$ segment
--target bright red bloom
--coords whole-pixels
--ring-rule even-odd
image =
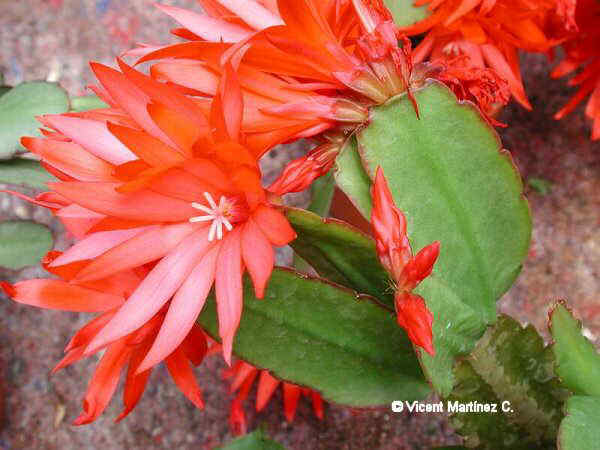
[[[404,214],[396,207],[382,169],[378,166],[372,190],[373,207],[371,220],[376,244],[376,250],[382,264],[390,274],[395,284],[395,301],[398,324],[405,329],[409,337],[414,344],[423,348],[432,355],[434,354],[432,330],[433,316],[427,308],[423,298],[412,292],[422,280],[430,275],[439,254],[441,244],[437,241],[425,247],[414,256],[408,239]]]
[[[255,407],[257,412],[262,410],[268,403],[281,383],[283,391],[284,412],[287,421],[292,422],[295,416],[297,405],[301,395],[308,396],[312,401],[314,414],[320,419],[324,418],[323,401],[319,393],[308,388],[303,388],[294,384],[281,381],[274,377],[266,370],[260,370],[245,361],[239,360],[229,369],[224,372],[223,377],[231,381],[231,393],[238,392],[231,405],[230,424],[236,434],[244,434],[246,430],[246,419],[243,409],[243,405],[257,377],[259,378],[257,390]]]
[[[71,311],[98,312],[102,313],[78,331],[70,341],[65,349],[66,354],[53,370],[53,373],[98,351],[87,353],[86,348],[99,332],[114,316],[129,294],[136,289],[142,278],[134,271],[125,271],[98,281],[77,283],[56,279],[34,279],[12,284],[0,283],[6,294],[17,302],[43,308]],[[145,358],[154,341],[165,318],[164,308],[140,328],[111,343],[107,346],[90,381],[83,403],[83,412],[73,423],[79,425],[91,423],[102,414],[115,392],[122,372],[127,367],[123,399],[124,409],[115,421],[121,420],[131,412],[141,398],[152,370],[151,368],[139,372],[140,364]],[[204,332],[195,324],[186,334],[180,344],[169,354],[164,357],[168,370],[178,387],[190,401],[200,409],[204,407],[201,391],[195,379],[192,368],[202,362],[207,350],[207,339]],[[69,277],[75,276],[79,263],[73,263],[56,269],[51,266],[52,261],[61,256],[59,252],[51,252],[43,262],[45,268],[57,275]]]
[[[161,48],[139,48],[134,54],[145,54],[139,61],[162,60],[152,66],[151,73],[155,78],[169,82],[188,94],[211,96],[215,94],[216,80],[221,72],[220,63],[231,58],[239,62],[239,76],[247,112],[243,128],[247,133],[266,132],[288,133],[288,138],[312,136],[332,127],[355,127],[368,119],[368,106],[384,102],[392,96],[406,91],[410,73],[410,42],[406,41],[399,47],[391,15],[380,0],[281,0],[274,2],[245,1],[201,0],[202,5],[207,6],[205,15],[165,6],[160,7],[187,28],[175,32],[192,41]]]
[[[23,144],[42,158],[43,162],[61,181],[48,184],[53,191],[42,195],[42,204],[54,208],[67,227],[81,240],[51,264],[54,268],[80,260],[82,266],[74,278],[78,282],[89,282],[150,263],[156,264],[128,299],[88,345],[87,355],[140,329],[171,301],[156,339],[138,370],[143,372],[162,360],[180,344],[192,328],[211,288],[215,284],[219,325],[225,359],[230,361],[233,339],[241,317],[243,300],[242,275],[247,270],[253,280],[257,297],[262,297],[274,263],[274,246],[285,245],[296,237],[286,218],[269,200],[270,195],[260,184],[261,176],[256,157],[263,152],[248,145],[241,130],[243,107],[242,97],[232,66],[226,67],[207,119],[197,104],[171,87],[155,81],[120,62],[122,73],[96,63],[92,66],[102,86],[99,90],[112,107],[108,109],[43,117],[43,123],[54,130],[44,138],[23,138]]]
[[[567,57],[552,71],[552,77],[556,78],[561,77],[578,69],[583,69],[568,82],[569,86],[579,86],[579,90],[573,97],[561,110],[556,113],[555,118],[560,119],[574,110],[579,103],[589,96],[585,111],[585,115],[592,120],[592,140],[600,139],[600,3],[595,0],[578,0],[576,14],[576,21],[579,28],[578,32],[573,34],[569,40],[563,44]]]
[[[527,109],[532,109],[522,83],[517,51],[546,52],[561,42],[567,29],[573,27],[572,15],[574,0],[419,0],[414,4],[421,5],[429,4],[429,9],[433,11],[432,15],[409,27],[400,30],[410,35],[428,33],[413,53],[415,63],[422,61],[429,56],[430,60],[434,61],[439,59],[449,61],[461,55],[468,56],[470,66],[482,69],[489,67],[508,82],[511,92],[517,101]]]
[[[469,62],[468,57],[463,56],[447,61],[439,59],[432,63],[417,66],[413,75],[414,79],[421,76],[424,78],[433,77],[447,85],[452,90],[459,100],[469,100],[479,107],[484,117],[494,126],[506,126],[502,123],[497,121],[493,118],[510,99],[510,92],[508,84],[503,78],[499,77],[494,70],[472,66]],[[422,70],[424,75],[418,74]]]

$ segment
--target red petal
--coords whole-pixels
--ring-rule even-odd
[[[252,215],[252,217],[266,237],[273,245],[280,246],[286,245],[296,238],[296,234],[284,215],[282,213],[271,207],[265,206],[259,206]]]
[[[197,408],[202,409],[204,408],[204,402],[202,398],[202,391],[198,385],[192,369],[185,354],[182,349],[176,349],[166,360],[167,367],[174,381],[182,392]]]
[[[4,291],[18,303],[44,308],[78,312],[93,312],[106,311],[122,304],[125,300],[123,297],[89,289],[74,285],[61,280],[43,279],[33,279],[16,283],[15,285],[1,284]]]
[[[298,386],[287,382],[283,382],[283,386],[284,408],[285,415],[288,422],[292,422],[294,419],[297,407],[298,401],[300,397],[301,393],[301,388]]]
[[[433,345],[433,339],[432,330],[433,316],[427,307],[423,298],[417,295],[404,292],[398,292],[395,297],[395,303],[396,307],[398,324],[407,332],[409,338],[414,345],[421,347],[431,355],[434,356],[435,352]]]
[[[121,371],[130,354],[123,340],[110,346],[102,358],[96,369],[95,373],[90,381],[83,405],[84,412],[74,421],[74,425],[80,425],[93,422],[104,410],[110,401],[117,387]]]
[[[150,340],[142,345],[134,351],[129,363],[127,375],[123,392],[123,397],[124,409],[115,420],[115,422],[119,422],[129,414],[135,407],[141,398],[143,394],[152,370],[150,369],[138,374],[137,370],[141,361],[144,357],[152,341]]]
[[[168,166],[178,164],[184,160],[181,153],[145,132],[122,126],[111,123],[106,124],[110,132],[116,137],[134,153],[151,166]]]
[[[268,370],[262,370],[259,381],[258,388],[256,396],[256,411],[261,411],[267,404],[273,395],[278,386],[280,382],[279,380],[269,374]]]
[[[242,233],[242,254],[245,265],[253,281],[255,292],[257,298],[263,298],[266,285],[272,272],[274,264],[274,252],[271,244],[253,220],[250,217],[244,226]]]

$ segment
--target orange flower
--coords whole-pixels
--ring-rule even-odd
[[[261,174],[255,157],[263,151],[248,144],[241,130],[243,102],[233,67],[228,63],[209,112],[209,121],[194,102],[177,91],[142,74],[120,62],[122,73],[96,63],[92,66],[102,86],[100,90],[112,108],[83,113],[43,116],[43,123],[53,129],[45,138],[23,138],[23,144],[39,156],[61,181],[49,184],[52,191],[37,200],[56,210],[57,215],[81,240],[50,265],[57,267],[79,261],[84,262],[74,278],[76,282],[89,282],[150,263],[155,264],[133,293],[88,344],[86,356],[144,327],[172,298],[155,341],[137,370],[142,373],[163,359],[178,347],[192,328],[211,288],[215,284],[220,333],[225,360],[230,361],[234,335],[239,324],[243,305],[242,276],[246,269],[253,280],[257,297],[262,297],[274,263],[273,245],[282,246],[294,239],[295,234],[284,215],[272,204],[267,191],[260,184]]]
[[[427,32],[426,36],[413,53],[414,62],[419,62],[428,57],[433,61],[440,59],[448,61],[460,55],[466,55],[473,67],[482,68],[488,67],[496,71],[498,75],[506,80],[515,99],[527,109],[532,109],[522,83],[518,57],[518,49],[534,52],[547,52],[562,41],[567,28],[573,28],[572,12],[574,5],[574,0],[434,0],[419,0],[414,4],[421,5],[429,4],[429,9],[433,11],[431,16],[409,27],[401,28],[401,31],[411,35]]]
[[[246,430],[246,420],[243,408],[243,403],[246,399],[257,377],[259,377],[255,407],[257,412],[261,411],[268,404],[279,385],[282,385],[285,418],[289,422],[293,422],[296,412],[298,401],[301,395],[311,398],[314,412],[319,419],[323,419],[323,400],[317,392],[307,388],[303,388],[294,384],[281,381],[274,377],[266,370],[260,370],[245,361],[239,360],[228,370],[223,373],[224,378],[232,380],[230,389],[232,393],[237,391],[237,395],[231,403],[230,425],[236,434],[244,434]]]
[[[115,315],[119,307],[126,301],[126,297],[139,285],[141,278],[135,271],[126,271],[94,282],[72,283],[59,279],[34,279],[12,284],[0,283],[6,294],[17,302],[43,308],[71,311],[98,312],[102,313],[78,331],[70,341],[65,349],[66,354],[53,370],[53,373],[92,354],[85,351],[89,344]],[[127,367],[123,398],[124,410],[115,421],[121,420],[133,410],[143,394],[152,369],[138,371],[165,318],[164,310],[158,313],[139,329],[122,337],[108,345],[90,381],[83,403],[83,412],[74,422],[75,426],[90,423],[99,417],[107,406],[116,390],[122,371]],[[164,357],[168,370],[176,384],[186,397],[200,409],[204,407],[201,391],[196,381],[190,364],[197,366],[202,362],[207,350],[206,336],[198,326],[194,325],[186,334],[180,344]],[[51,252],[43,262],[44,268],[59,276],[73,277],[80,263],[72,263],[57,269],[52,267],[52,261],[61,256],[59,252]]]
[[[579,0],[577,4],[576,17],[579,32],[573,34],[569,40],[563,44],[567,57],[552,71],[552,77],[556,78],[561,77],[582,67],[581,72],[571,79],[568,84],[572,86],[579,86],[579,90],[573,97],[561,110],[556,113],[555,118],[560,119],[573,111],[582,100],[589,96],[585,111],[585,115],[592,120],[592,140],[600,139],[600,3],[595,0]]]
[[[132,54],[144,56],[138,62],[162,60],[152,66],[151,73],[157,79],[171,83],[187,94],[213,96],[216,91],[216,81],[222,72],[221,62],[231,59],[239,63],[238,74],[243,91],[246,110],[243,130],[251,135],[257,132],[287,132],[287,139],[312,136],[334,127],[355,127],[368,119],[368,106],[384,102],[392,96],[406,91],[410,72],[410,43],[406,41],[399,47],[391,15],[380,0],[324,0],[280,0],[276,2],[202,0],[208,14],[204,15],[171,7],[161,6],[163,10],[180,22],[187,29],[175,31],[192,42],[159,48],[143,46]]]
[[[373,210],[371,218],[376,245],[376,250],[382,264],[390,274],[395,284],[395,302],[398,324],[405,329],[410,339],[414,344],[423,348],[430,354],[434,355],[432,331],[433,316],[426,306],[423,298],[412,292],[422,280],[430,275],[439,254],[441,244],[437,241],[423,248],[417,255],[413,256],[406,230],[406,220],[403,214],[395,205],[382,169],[378,167],[376,173],[375,181],[372,187]]]

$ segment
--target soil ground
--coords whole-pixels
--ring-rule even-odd
[[[0,450],[33,449],[185,449],[212,448],[230,440],[228,413],[230,396],[220,374],[224,367],[219,358],[212,357],[196,371],[205,395],[206,409],[198,412],[178,391],[163,367],[154,372],[146,394],[134,412],[123,422],[113,425],[120,403],[117,398],[102,417],[92,425],[76,428],[69,424],[79,414],[83,393],[96,361],[84,361],[50,378],[49,370],[61,356],[63,347],[74,330],[87,322],[85,315],[43,311],[0,300],[0,372],[3,391],[3,417],[0,426]],[[520,278],[500,302],[500,309],[525,323],[531,323],[547,337],[546,328],[548,305],[560,298],[567,299],[584,324],[587,335],[597,343],[600,330],[600,144],[589,142],[589,130],[581,109],[559,123],[551,116],[572,94],[563,81],[548,80],[551,65],[544,56],[532,55],[523,58],[524,82],[535,110],[529,112],[511,104],[500,117],[510,127],[499,130],[506,148],[510,150],[525,180],[540,179],[550,181],[550,190],[545,195],[528,188],[527,193],[534,219],[533,246]],[[0,65],[8,85],[35,79],[57,80],[74,95],[84,93],[85,85],[94,80],[86,62],[93,59],[110,65],[115,55],[131,47],[134,42],[161,43],[173,40],[166,31],[175,24],[144,0],[0,1]],[[355,412],[339,406],[327,406],[324,421],[315,419],[307,402],[301,401],[295,423],[287,424],[282,413],[280,393],[260,415],[248,410],[249,429],[264,424],[270,435],[292,449],[423,449],[461,442],[441,415],[392,414],[388,409]],[[57,237],[57,249],[68,245],[60,227],[47,212],[3,195],[0,199],[0,220],[31,217],[52,227]],[[290,156],[290,149],[277,151],[262,164],[271,179]],[[0,271],[0,278],[13,281],[43,274],[40,268],[28,268],[20,272]],[[195,8],[193,0],[178,0],[162,2]],[[298,196],[293,201],[301,204],[307,196]]]

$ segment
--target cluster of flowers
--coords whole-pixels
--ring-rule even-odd
[[[593,122],[592,139],[600,139],[600,3],[593,0],[415,0],[415,6],[427,6],[432,14],[425,19],[400,31],[410,36],[426,33],[423,39],[413,53],[413,62],[417,63],[428,58],[437,64],[449,66],[444,78],[449,82],[452,77],[463,82],[463,87],[473,94],[484,112],[491,115],[512,96],[526,109],[532,109],[522,82],[518,50],[542,53],[552,56],[554,49],[561,44],[566,54],[566,59],[559,64],[551,74],[555,78],[563,76],[579,68],[584,68],[580,73],[569,81],[569,85],[580,85],[580,89],[568,104],[554,116],[559,119],[570,113],[585,97],[590,96],[585,113]],[[497,76],[507,85],[501,89],[489,89],[483,94],[478,92],[485,78]],[[492,73],[481,74],[487,68],[493,69]],[[475,86],[471,86],[473,80],[479,80]]]
[[[274,265],[274,247],[287,245],[297,236],[282,211],[281,195],[306,189],[313,180],[327,172],[350,133],[368,121],[369,109],[399,94],[406,94],[432,76],[451,86],[460,98],[475,100],[485,114],[508,100],[508,90],[524,105],[528,105],[516,67],[516,47],[544,51],[557,40],[544,36],[537,21],[554,24],[556,17],[550,13],[560,6],[566,37],[575,26],[572,9],[566,1],[518,1],[523,20],[517,23],[502,1],[431,1],[432,17],[403,32],[431,31],[412,55],[410,41],[398,30],[382,0],[199,0],[203,14],[167,6],[158,6],[184,27],[172,31],[189,42],[161,47],[141,46],[126,54],[140,62],[152,62],[149,76],[118,59],[119,70],[91,63],[100,85],[91,87],[110,107],[86,112],[42,116],[43,138],[23,138],[22,142],[59,181],[31,201],[52,210],[77,241],[68,251],[48,253],[42,265],[58,278],[29,280],[1,287],[17,302],[40,307],[100,314],[75,334],[56,370],[104,350],[87,390],[78,424],[93,422],[103,411],[114,394],[123,368],[127,367],[122,418],[132,410],[140,398],[153,368],[163,360],[181,391],[200,409],[204,402],[192,370],[207,354],[221,351],[226,362],[231,365],[233,343],[243,308],[242,276],[247,271],[259,299],[263,296]],[[395,206],[382,171],[378,169],[373,187],[373,231],[380,259],[395,284],[397,320],[415,344],[433,355],[432,317],[423,299],[411,291],[431,272],[440,250],[436,242],[413,256],[407,236],[405,217]],[[310,137],[318,144],[305,156],[290,163],[275,182],[266,189],[261,183],[260,158],[276,145]],[[229,373],[236,396],[232,405],[232,424],[241,431],[246,427],[242,405],[260,370],[238,360]],[[214,343],[195,322],[214,286],[221,344]],[[317,417],[324,413],[319,393],[283,382],[286,417],[291,420],[300,394],[311,396]],[[260,372],[256,409],[262,409],[280,382],[264,371]],[[575,40],[560,75],[585,60]],[[428,54],[444,57],[445,61],[412,67]],[[587,93],[589,77],[579,80]],[[465,57],[449,58],[457,52]]]

